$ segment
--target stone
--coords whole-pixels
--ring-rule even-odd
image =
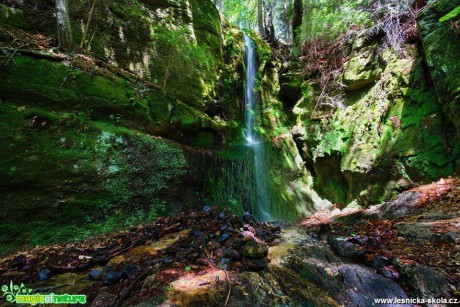
[[[93,269],[95,270],[91,270],[88,274],[89,279],[94,281],[101,280],[103,275],[103,272],[101,270]]]
[[[266,258],[259,258],[257,259],[247,259],[246,264],[246,268],[250,271],[254,271],[256,272],[264,270],[268,265],[268,259]]]
[[[222,211],[218,213],[218,219],[223,220],[225,217],[225,213]]]
[[[395,280],[399,280],[400,277],[400,273],[392,266],[382,266],[378,268],[377,271],[379,273],[383,276],[387,278]]]
[[[218,262],[218,267],[220,270],[224,270],[228,271],[231,270],[232,264],[232,262],[230,258],[225,257],[221,257]]]
[[[394,219],[405,215],[415,208],[416,208],[419,202],[419,191],[408,191],[400,194],[395,197],[390,201],[386,203],[379,207],[379,211],[383,212],[382,217],[384,219]]]
[[[91,307],[110,307],[115,305],[117,298],[117,296],[116,295],[105,292],[102,292],[96,296],[92,302]]]
[[[237,259],[240,258],[240,254],[236,250],[229,248],[223,248],[222,250],[222,254],[225,258],[226,257],[233,259]]]
[[[444,293],[449,287],[449,282],[447,278],[443,273],[438,271],[434,268],[420,264],[416,264],[416,265],[410,268],[410,270],[401,278],[409,284],[412,289],[414,296],[425,297],[443,297]]]
[[[376,256],[372,261],[372,266],[374,269],[378,269],[382,267],[387,266],[389,263],[389,259],[387,257],[379,255],[380,256]]]
[[[203,205],[202,211],[208,213],[209,213],[213,210],[212,209],[209,205],[205,205],[204,207]]]
[[[328,239],[328,243],[331,247],[332,250],[339,256],[344,258],[351,259],[356,250],[358,246],[357,244],[354,244],[348,241],[347,238],[338,236],[329,236]]]
[[[16,257],[12,259],[12,260],[7,266],[9,270],[18,269],[19,269],[23,268],[26,264],[27,259],[24,255],[20,255]]]
[[[223,243],[230,238],[230,235],[228,233],[224,233],[220,235],[217,239],[217,240],[219,243]]]
[[[141,270],[138,266],[132,263],[128,262],[126,262],[124,267],[123,272],[128,278],[131,278],[138,274]]]
[[[373,306],[375,298],[398,298],[405,299],[407,296],[403,289],[395,282],[391,279],[386,278],[380,275],[376,274],[368,268],[362,266],[351,264],[343,264],[338,271],[341,279],[342,277],[345,289],[338,297],[342,299],[342,303],[346,306]]]
[[[343,81],[349,91],[353,91],[361,89],[373,83],[380,78],[382,71],[377,60],[375,55],[377,47],[376,45],[361,48],[358,50],[353,52],[348,62],[344,66],[344,70]]]
[[[242,217],[243,222],[249,224],[252,222],[252,223],[256,223],[257,221],[255,217],[248,212],[244,212],[243,216]]]
[[[123,273],[119,271],[109,271],[105,273],[102,280],[102,284],[105,285],[112,285],[120,281],[123,275]]]
[[[252,240],[247,241],[243,247],[242,252],[241,252],[244,257],[253,258],[259,258],[266,257],[268,254],[268,247],[267,245],[263,243],[259,243],[254,240],[250,239]]]
[[[434,238],[434,233],[432,230],[432,223],[428,222],[402,222],[394,224],[394,228],[397,230],[399,235],[404,237],[408,242],[414,242],[421,243],[433,240]]]
[[[42,281],[46,280],[56,273],[54,269],[50,268],[43,268],[45,269],[41,269],[38,273],[38,278],[41,282]]]

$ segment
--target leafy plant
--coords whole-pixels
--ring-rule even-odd
[[[453,10],[444,16],[440,18],[439,22],[445,22],[453,19],[460,15],[460,5]]]

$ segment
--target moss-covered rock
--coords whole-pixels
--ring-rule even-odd
[[[377,57],[376,59],[377,44],[368,46],[354,50],[351,55],[349,61],[345,64],[344,69],[343,81],[349,91],[358,90],[368,85],[373,83],[380,78],[382,71],[379,65]]]
[[[460,1],[457,0],[453,1],[442,0],[430,4],[418,15],[418,25],[428,65],[430,69],[431,77],[433,81],[441,104],[446,116],[453,125],[456,136],[456,141],[450,141],[450,145],[456,153],[457,160],[460,156],[460,68],[460,44],[458,28],[460,24],[460,17],[457,16],[449,21],[445,21],[441,22],[440,19],[460,5]],[[455,139],[454,133],[450,133],[449,138]],[[460,171],[457,167],[457,172]]]
[[[391,197],[395,190],[410,187],[414,182],[429,181],[454,173],[455,151],[452,150],[443,123],[444,113],[438,102],[438,96],[430,81],[423,59],[416,46],[405,45],[404,55],[399,57],[389,50],[377,55],[378,42],[362,43],[358,40],[352,52],[350,61],[344,66],[344,80],[348,79],[359,80],[360,86],[346,88],[353,91],[346,94],[346,107],[336,109],[332,116],[315,117],[312,111],[316,104],[312,102],[318,91],[314,86],[306,86],[304,97],[292,111],[297,119],[296,131],[306,130],[297,137],[298,147],[307,151],[302,154],[307,166],[314,176],[314,186],[321,196],[336,203],[352,203],[366,206]],[[350,63],[355,63],[356,70],[351,69]],[[355,78],[347,77],[353,70]],[[360,78],[360,72],[365,72],[366,77]],[[363,63],[355,58],[364,59]],[[382,60],[370,60],[378,57]]]

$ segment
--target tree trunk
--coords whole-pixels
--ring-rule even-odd
[[[266,0],[265,5],[266,10],[265,14],[266,18],[265,25],[265,37],[266,41],[270,43],[274,43],[275,41],[275,31],[273,21],[273,7],[269,0]]]
[[[265,35],[264,26],[264,19],[263,4],[263,0],[258,0],[258,28],[259,34],[261,37]]]
[[[283,28],[283,32],[285,32],[286,38],[288,43],[292,43],[292,37],[290,31],[290,25],[288,13],[288,5],[287,0],[283,0],[282,2],[283,8],[282,12]]]
[[[69,51],[73,49],[73,42],[72,33],[69,15],[68,8],[68,4],[67,0],[56,0],[56,5],[57,27],[57,33],[58,37],[59,47],[63,50]]]
[[[303,1],[301,0],[294,0],[294,7],[293,11],[294,15],[293,14],[292,28],[293,46],[297,45],[299,44],[298,37],[298,31],[302,23],[303,11]]]

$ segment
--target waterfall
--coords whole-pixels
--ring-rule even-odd
[[[264,221],[273,220],[269,213],[270,203],[270,199],[267,180],[268,172],[266,160],[265,144],[262,136],[258,133],[256,128],[260,126],[259,121],[261,110],[261,105],[256,82],[257,70],[256,55],[253,40],[244,32],[246,68],[246,81],[245,102],[244,117],[245,121],[244,132],[245,145],[249,148],[252,156],[254,170],[255,188],[256,208],[257,212],[253,212],[260,220]]]

